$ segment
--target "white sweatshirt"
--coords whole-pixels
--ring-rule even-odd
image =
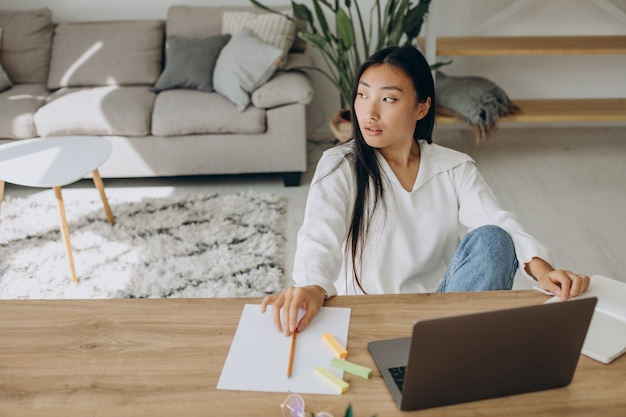
[[[412,192],[405,191],[384,158],[377,154],[382,168],[384,199],[378,207],[372,220],[363,254],[362,267],[359,275],[363,286],[368,294],[382,294],[432,292],[437,290],[463,234],[483,225],[498,225],[509,233],[513,239],[520,268],[535,256],[551,262],[547,249],[525,232],[513,213],[502,210],[493,193],[468,155],[420,140],[421,157],[419,170]],[[350,142],[327,150],[320,159],[309,190],[302,227],[298,233],[293,275],[296,286],[319,285],[326,291],[328,298],[337,294],[361,294],[352,277],[352,260],[345,258],[345,243],[356,192],[354,173],[351,163],[344,157],[354,144]]]

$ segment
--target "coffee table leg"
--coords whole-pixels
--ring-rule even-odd
[[[78,282],[77,274],[76,273],[69,233],[69,228],[67,222],[64,205],[61,192],[61,187],[57,186],[53,188],[57,202],[60,216],[61,220],[61,231],[64,242],[66,246],[66,250],[70,266],[72,281]]]
[[[104,185],[102,180],[97,169],[92,172],[93,177],[93,181],[95,185],[99,192],[104,208],[107,219],[110,224],[113,225],[115,224],[115,220],[107,198],[104,189]]]

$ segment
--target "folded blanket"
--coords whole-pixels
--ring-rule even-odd
[[[476,135],[477,145],[490,138],[496,129],[498,120],[503,116],[517,113],[520,108],[512,103],[503,89],[488,79],[475,76],[449,76],[437,70],[435,91],[438,113],[453,116],[468,123]]]

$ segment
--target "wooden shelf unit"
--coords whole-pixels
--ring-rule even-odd
[[[616,35],[614,36],[521,36],[499,37],[438,37],[436,54],[443,56],[501,56],[524,55],[571,55],[626,54],[626,35]]]
[[[448,57],[461,56],[493,56],[550,55],[613,55],[626,54],[626,35],[613,35],[609,36],[532,36],[524,37],[515,36],[505,37],[436,37],[436,55]],[[584,122],[607,121],[626,121],[626,98],[591,98],[587,99],[511,99],[522,110],[519,114],[502,118],[501,122]],[[455,118],[439,115],[437,119],[439,123],[453,123]],[[425,41],[422,37],[420,42],[424,48]]]
[[[525,99],[511,100],[522,110],[517,114],[501,118],[500,122],[534,123],[567,122],[603,122],[626,121],[626,98],[617,98],[613,99]],[[437,115],[437,123],[442,124],[454,123],[457,119],[447,116]]]

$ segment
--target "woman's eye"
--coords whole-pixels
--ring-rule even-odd
[[[382,100],[387,103],[391,103],[397,101],[397,99],[395,98],[390,97],[386,97]]]
[[[361,92],[358,92],[357,95],[360,98],[367,98],[366,94]]]

